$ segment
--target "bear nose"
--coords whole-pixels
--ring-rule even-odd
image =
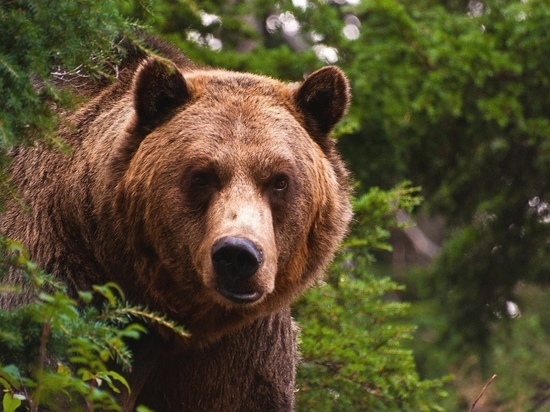
[[[216,242],[212,248],[212,260],[214,269],[219,276],[225,279],[234,281],[243,280],[252,276],[256,273],[263,260],[263,255],[261,251],[253,242],[245,238],[233,237],[223,237]]]

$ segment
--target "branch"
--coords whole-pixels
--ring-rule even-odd
[[[469,412],[473,412],[474,409],[477,403],[483,395],[485,391],[488,387],[494,380],[497,376],[495,373],[484,386],[481,391],[480,393],[475,400],[469,410]]]
[[[396,212],[397,223],[405,225],[403,231],[407,237],[408,237],[416,251],[432,259],[438,255],[440,250],[440,247],[426,236],[422,230],[416,226],[414,221],[408,213],[401,209]]]

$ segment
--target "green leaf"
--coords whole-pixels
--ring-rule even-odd
[[[111,389],[117,393],[120,393],[119,389],[113,384],[110,378],[111,378],[119,382],[125,386],[128,391],[129,392],[130,392],[130,388],[128,383],[127,381],[123,376],[116,372],[112,371],[108,371],[100,374],[99,373],[99,377],[103,379],[107,382]]]
[[[22,401],[20,398],[10,392],[6,392],[3,397],[2,406],[3,404],[3,411],[6,412],[15,412],[20,405],[21,405]]]
[[[14,365],[7,365],[0,367],[0,376],[3,385],[9,385],[7,386],[3,386],[7,389],[13,388],[18,390],[20,386],[19,383],[21,380],[21,375],[19,369]]]
[[[79,290],[78,295],[82,301],[86,304],[88,304],[92,302],[93,296],[91,292],[85,291],[80,291]]]

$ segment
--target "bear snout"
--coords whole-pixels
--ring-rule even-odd
[[[228,236],[220,239],[214,243],[211,253],[212,264],[216,275],[221,285],[216,288],[219,293],[226,298],[236,303],[252,303],[261,298],[262,294],[258,291],[251,288],[247,280],[256,274],[263,262],[263,252],[257,245],[250,240],[245,238]]]
[[[263,260],[263,253],[253,242],[245,238],[235,237],[223,237],[216,242],[212,248],[212,257],[213,265],[217,275],[225,279],[236,280],[245,279],[254,275],[260,266]]]

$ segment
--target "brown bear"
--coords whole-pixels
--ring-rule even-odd
[[[21,240],[37,264],[68,282],[73,292],[112,280],[120,284],[130,302],[147,306],[184,326],[191,334],[190,339],[177,338],[162,330],[154,330],[132,347],[135,361],[130,380],[132,391],[121,399],[125,411],[143,403],[157,411],[284,411],[293,410],[297,353],[296,332],[290,313],[290,304],[302,291],[319,279],[345,234],[351,216],[349,176],[329,134],[345,113],[350,99],[348,80],[340,69],[329,65],[311,74],[300,84],[289,84],[259,75],[198,67],[170,47],[161,47],[163,53],[129,58],[112,85],[84,88],[90,98],[79,110],[63,119],[59,134],[71,148],[68,154],[37,145],[14,149],[11,169],[12,181],[24,201],[9,201],[0,219],[0,233]],[[15,305],[4,298],[3,307]]]

